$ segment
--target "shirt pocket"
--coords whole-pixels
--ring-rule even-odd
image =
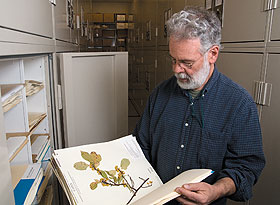
[[[201,138],[201,142],[199,160],[200,160],[201,168],[206,168],[211,169],[215,171],[223,169],[223,165],[227,149],[227,138],[226,134],[222,133],[216,133],[205,130],[203,130]]]

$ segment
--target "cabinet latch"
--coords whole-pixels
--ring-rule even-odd
[[[270,106],[271,95],[272,89],[272,85],[271,83],[267,83],[259,81],[255,81],[254,99],[255,103],[260,105],[269,106]]]
[[[59,110],[63,109],[62,94],[62,89],[61,85],[57,85],[57,96],[58,100],[57,98],[58,108]]]
[[[262,10],[266,11],[278,8],[280,6],[278,2],[278,0],[264,0],[264,9]]]

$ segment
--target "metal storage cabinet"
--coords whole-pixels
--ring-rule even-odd
[[[15,0],[13,1],[1,1],[0,14],[0,55],[12,55],[36,53],[45,53],[54,51],[53,31],[52,16],[52,5],[49,1],[25,0]]]
[[[222,51],[220,55],[216,64],[219,71],[221,72],[230,78],[237,83],[243,86],[251,95],[252,96],[254,96],[254,81],[259,81],[260,79],[261,71],[262,67],[263,53],[238,53]]]
[[[166,36],[165,20],[167,16],[168,9],[170,9],[169,2],[168,0],[158,0],[157,5],[157,10],[156,23],[158,31],[157,42],[157,46],[168,45],[168,39]]]
[[[67,25],[67,18],[66,9],[66,2],[68,1],[56,1],[56,5],[54,8],[54,17],[56,22],[55,23],[55,38],[58,40],[66,41],[67,42],[71,42],[70,32],[70,28]]]
[[[280,107],[280,97],[279,93],[280,83],[279,79],[280,73],[280,47],[278,53],[270,53],[268,57],[268,64],[266,72],[266,77],[265,82],[272,84],[272,91],[271,95],[270,106],[263,106],[261,113],[261,124],[263,136],[263,141],[265,154],[267,162],[265,168],[259,181],[254,190],[253,200],[250,200],[250,204],[255,205],[272,204],[270,205],[279,204],[280,177],[279,175],[280,165],[279,161],[280,155],[279,149],[280,141],[279,135],[280,131],[279,125]]]
[[[97,53],[93,52],[91,53],[65,53],[59,55],[60,60],[62,80],[61,82],[63,98],[64,136],[67,147],[85,144],[95,143],[107,141],[123,136],[127,135],[128,129],[128,80],[128,67],[128,59],[127,52],[107,52]]]
[[[6,138],[6,136],[4,132],[4,124],[3,115],[2,104],[0,101],[0,154],[1,158],[0,162],[1,176],[1,185],[2,183],[0,190],[1,203],[6,204],[14,204],[14,198],[11,179],[11,174],[8,153]],[[1,89],[0,91],[0,97],[1,95]]]
[[[280,38],[280,21],[279,23],[280,15],[280,8],[276,9],[275,8],[272,12],[272,23],[271,36],[271,40],[273,41],[278,40],[279,42]]]
[[[143,46],[155,46],[156,44],[156,28],[157,4],[157,0],[142,0],[141,3],[141,4],[143,7],[143,16],[142,20],[143,34],[144,39],[143,42]]]
[[[222,32],[222,42],[249,42],[264,41],[265,37],[265,32],[267,17],[268,13],[263,11],[263,4],[264,6],[263,0],[224,0],[224,20]]]
[[[42,36],[51,38],[53,37],[52,26],[52,5],[49,1],[27,0],[14,0],[12,1],[1,1],[0,14],[0,25],[6,28],[13,29],[18,31],[25,32]]]
[[[169,0],[170,7],[172,8],[172,12],[173,14],[177,12],[182,10],[185,6],[186,4],[185,0]]]

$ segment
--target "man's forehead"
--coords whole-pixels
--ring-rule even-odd
[[[199,53],[200,53],[200,40],[198,39],[182,39],[170,38],[169,43],[169,52],[172,56],[176,54],[177,55],[181,56],[196,55]]]

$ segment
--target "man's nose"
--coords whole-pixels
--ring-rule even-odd
[[[176,62],[177,63],[173,64],[173,71],[174,73],[178,73],[185,72],[185,71],[180,65],[180,63]]]

